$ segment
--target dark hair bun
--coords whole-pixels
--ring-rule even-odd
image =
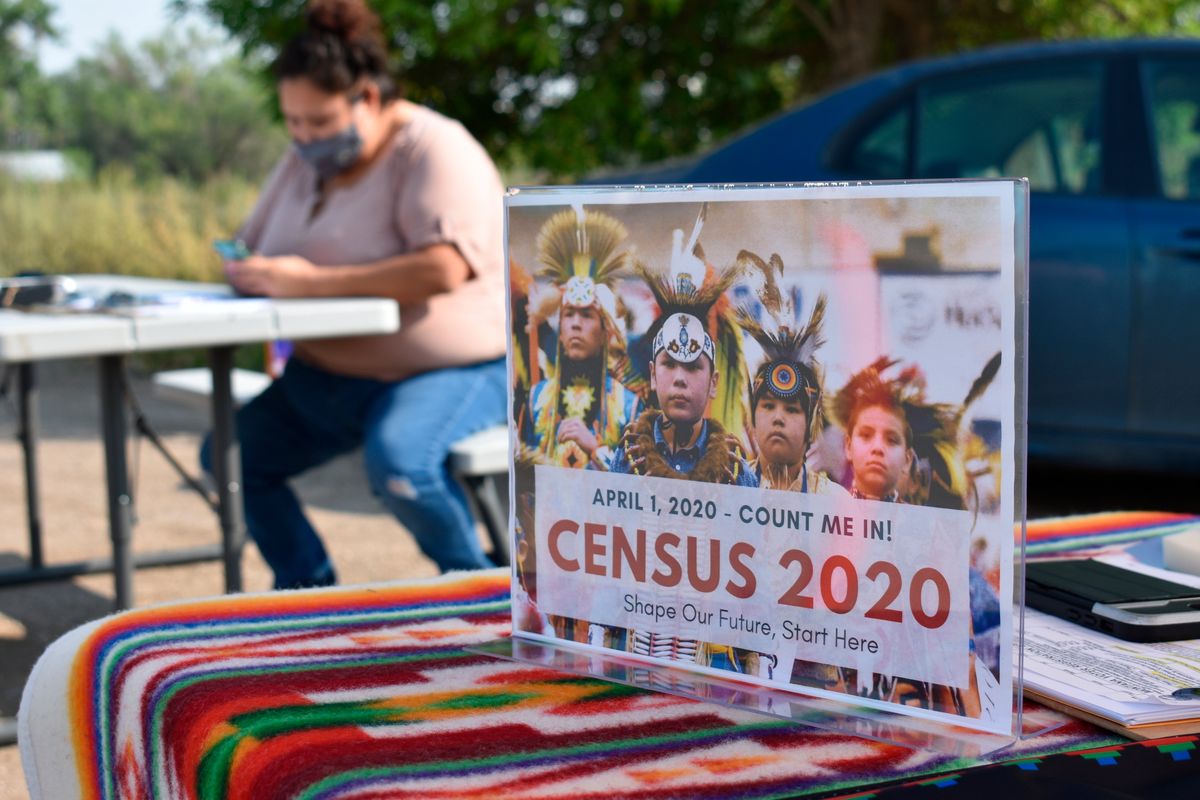
[[[366,4],[363,0],[312,0],[306,13],[307,25],[312,32],[325,32],[336,36],[346,42],[356,42],[366,39],[382,43],[381,27],[379,18]]]
[[[379,18],[363,0],[310,0],[306,14],[307,27],[285,43],[274,63],[274,71],[278,79],[306,78],[328,93],[347,92],[355,88],[364,77],[376,83],[385,104],[400,97],[400,89],[393,74]]]

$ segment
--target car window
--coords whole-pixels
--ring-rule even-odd
[[[908,177],[908,134],[910,113],[908,104],[904,104],[897,110],[885,116],[862,136],[850,151],[845,161],[844,168],[857,177],[869,179],[902,179]]]
[[[1143,66],[1143,81],[1162,194],[1171,199],[1200,199],[1200,62],[1179,60],[1147,61]]]
[[[981,70],[926,82],[918,91],[915,170],[918,178],[976,177],[1028,177],[1034,191],[1080,194],[1098,191],[1101,153],[1100,128],[1103,69],[1099,62],[1074,63],[1048,62],[1038,65],[994,71]]]

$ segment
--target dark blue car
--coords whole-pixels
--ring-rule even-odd
[[[884,72],[768,121],[702,156],[610,182],[696,183],[1025,176],[1031,188],[1029,412],[1029,452],[1045,459],[1102,466],[1200,471],[1200,41],[1114,41],[1031,45],[1001,48],[913,64]]]

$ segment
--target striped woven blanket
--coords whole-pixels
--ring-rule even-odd
[[[1027,554],[1031,557],[1056,554],[1067,551],[1111,549],[1146,540],[1158,538],[1200,527],[1200,517],[1185,514],[1161,512],[1132,512],[1110,512],[1067,517],[1030,520],[1027,525]]]
[[[870,784],[968,768],[976,762],[811,729],[746,712],[496,659],[466,649],[509,633],[508,571],[495,570],[404,584],[234,596],[130,611],[91,623],[64,636],[44,653],[26,687],[19,718],[22,759],[33,798],[216,798],[377,800],[381,798],[545,798],[776,797],[844,791]],[[997,757],[1011,759],[1114,744],[1113,737],[1081,722],[1068,721],[1062,728],[1016,745]]]

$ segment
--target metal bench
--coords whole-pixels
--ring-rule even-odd
[[[160,397],[203,410],[208,409],[212,392],[212,382],[211,371],[206,367],[161,371],[154,374],[152,380],[155,394]],[[251,370],[233,368],[231,378],[232,394],[235,405],[241,406],[267,388],[272,379],[267,374]]]
[[[454,443],[450,450],[451,469],[464,487],[469,501],[477,517],[484,525],[492,547],[490,557],[497,565],[506,566],[511,562],[508,547],[508,429],[502,425],[483,430]],[[207,409],[211,393],[211,371],[205,367],[162,371],[155,374],[152,380],[155,392],[158,396],[201,409]],[[235,403],[240,406],[259,394],[270,384],[271,378],[264,373],[234,368],[232,376],[232,392]]]

